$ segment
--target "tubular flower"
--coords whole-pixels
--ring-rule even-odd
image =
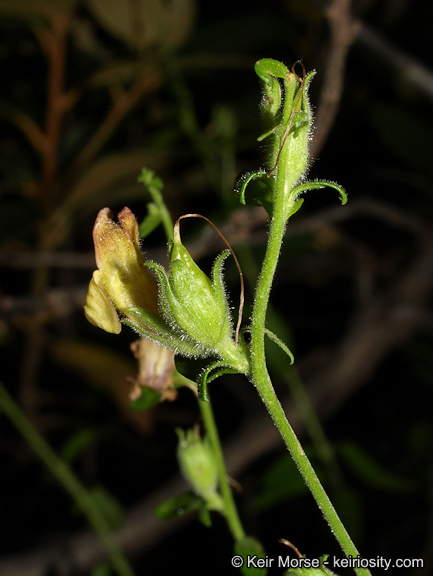
[[[133,316],[136,323],[138,318],[129,312],[134,308],[140,308],[158,315],[158,289],[154,277],[144,265],[139,243],[139,234],[137,221],[129,208],[125,207],[118,215],[119,224],[113,221],[113,214],[109,208],[102,209],[98,215],[93,230],[93,236],[95,247],[96,262],[98,269],[94,272],[89,287],[84,309],[86,317],[90,322],[108,332],[118,334],[121,330],[121,324],[117,311],[129,318]]]
[[[175,400],[177,396],[177,392],[174,386],[174,377],[176,370],[173,351],[145,338],[142,338],[132,343],[130,347],[139,364],[139,372],[137,378],[132,381],[133,387],[130,396],[130,400],[137,400],[140,396],[144,387],[154,389],[162,395],[161,400]]]

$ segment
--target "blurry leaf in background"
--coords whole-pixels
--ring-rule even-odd
[[[87,0],[88,7],[99,22],[108,32],[122,40],[132,48],[139,51],[156,44],[164,49],[173,48],[179,45],[190,31],[194,21],[195,6],[193,0],[173,0],[166,2],[158,0],[101,0]]]
[[[4,17],[17,18],[27,20],[33,25],[39,22],[37,20],[48,18],[57,12],[71,13],[75,8],[78,0],[16,0],[12,2],[9,0],[0,0],[0,15]]]
[[[150,154],[144,150],[129,151],[109,154],[95,161],[73,185],[61,208],[53,213],[46,228],[46,240],[49,245],[60,245],[69,234],[76,211],[84,209],[88,212],[93,210],[97,211],[103,206],[118,204],[136,199],[143,199],[146,193],[143,188],[137,181],[137,176],[146,163],[161,168],[164,162],[163,156]]]
[[[95,440],[96,436],[95,432],[89,429],[83,429],[76,433],[71,436],[66,442],[62,450],[60,455],[63,461],[68,464],[71,465],[78,456]]]
[[[236,542],[234,546],[234,553],[243,557],[244,563],[240,570],[243,575],[248,576],[266,576],[267,572],[267,568],[259,568],[248,566],[247,559],[256,556],[259,558],[265,558],[265,553],[263,548],[259,541],[252,537],[248,536]]]
[[[301,495],[307,493],[307,488],[292,459],[289,454],[284,454],[269,465],[261,478],[261,486],[255,500],[255,508],[257,512],[263,512],[284,501]]]
[[[104,563],[100,564],[99,564],[92,569],[90,576],[112,576],[113,572],[109,564]]]
[[[192,492],[186,492],[169,499],[158,505],[154,512],[155,517],[161,520],[171,520],[202,508],[204,504],[204,500]]]
[[[352,539],[357,542],[362,542],[362,537],[366,534],[365,529],[365,506],[361,497],[361,493],[357,490],[347,486],[342,486],[332,494],[332,501],[337,511]]]
[[[350,441],[339,442],[336,448],[338,455],[359,479],[367,485],[373,488],[387,492],[396,493],[402,493],[410,491],[414,488],[414,484],[411,480],[400,477],[396,474],[387,470],[376,460],[361,446]]]
[[[124,515],[122,507],[109,491],[103,486],[98,485],[91,488],[89,491],[95,504],[103,515],[109,527],[114,531],[119,528],[123,521]]]
[[[110,348],[105,348],[86,342],[62,340],[51,344],[51,351],[55,360],[65,368],[73,371],[80,375],[88,384],[101,389],[108,393],[129,422],[141,433],[149,433],[152,425],[152,418],[149,412],[138,412],[131,409],[129,405],[130,399],[130,386],[127,380],[133,380],[138,372],[134,362],[128,360],[123,356],[116,353]]]
[[[164,161],[163,156],[150,154],[147,150],[128,150],[124,152],[108,154],[94,162],[74,185],[67,200],[66,205],[69,210],[75,210],[84,206],[88,208],[94,207],[99,208],[115,202],[120,202],[124,199],[143,198],[145,191],[142,185],[136,182],[143,166],[148,165],[155,166],[155,169],[162,168]]]
[[[93,503],[98,509],[110,529],[114,532],[120,527],[124,519],[124,512],[122,507],[115,497],[102,485],[97,485],[89,488],[88,493],[92,499]],[[78,506],[74,502],[72,509],[74,513],[78,514],[82,513]]]
[[[123,60],[109,61],[102,67],[95,71],[89,79],[86,85],[90,88],[109,87],[113,87],[132,82],[136,78],[140,75],[146,74],[149,89],[159,86],[162,80],[159,75],[157,66],[153,66],[154,62],[150,63],[145,60],[139,64],[136,59],[130,59],[128,60]]]

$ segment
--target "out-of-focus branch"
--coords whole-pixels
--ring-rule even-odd
[[[105,144],[114,132],[123,118],[141,99],[145,94],[156,89],[161,84],[162,80],[161,75],[154,70],[148,70],[147,73],[143,73],[135,79],[131,87],[125,91],[117,92],[113,99],[113,103],[111,108],[93,135],[73,163],[69,170],[73,173],[84,165],[91,161]]]
[[[389,41],[370,27],[352,18],[350,11],[351,0],[332,0],[328,8],[323,0],[308,0],[326,15],[330,30],[330,42],[329,51],[326,59],[323,85],[317,110],[316,125],[311,151],[313,158],[319,154],[335,120],[342,94],[346,61],[349,50],[352,44],[356,43],[371,51],[376,60],[381,60],[395,73],[395,80],[401,83],[405,83],[433,101],[433,70],[429,69],[415,58]]]
[[[381,59],[394,70],[400,82],[405,82],[433,101],[433,71],[425,66],[413,57],[387,40],[368,26],[362,26],[358,36],[358,42],[373,52],[375,58]]]
[[[50,196],[55,192],[54,187],[57,169],[57,157],[63,117],[65,111],[61,105],[64,87],[66,43],[66,37],[69,25],[69,17],[64,11],[53,12],[51,19],[51,27],[40,30],[38,36],[41,46],[45,53],[48,65],[47,84],[47,106],[45,124],[45,132],[47,144],[42,150],[41,158],[42,168],[42,185],[41,192],[48,203],[52,200]]]
[[[37,297],[16,297],[6,296],[0,297],[0,311],[2,318],[8,322],[11,321],[25,329],[26,325],[43,325],[69,316],[79,308],[83,308],[87,291],[87,287],[75,287],[77,288],[59,289],[53,289],[43,296]]]
[[[325,65],[324,79],[317,111],[316,124],[311,150],[313,158],[319,154],[333,125],[337,114],[342,93],[346,62],[349,49],[353,43],[360,29],[361,24],[353,20],[351,14],[351,0],[333,0],[328,8],[324,12],[329,24],[330,32],[330,46]]]

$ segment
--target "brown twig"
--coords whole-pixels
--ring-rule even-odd
[[[127,90],[118,92],[115,97],[111,108],[91,138],[84,147],[73,163],[69,170],[72,174],[81,167],[91,161],[111,136],[121,121],[125,116],[140,100],[146,93],[155,89],[159,86],[162,81],[160,75],[153,70],[148,70],[147,73],[141,73],[134,81],[131,87]]]
[[[58,11],[53,11],[50,22],[51,27],[42,29],[38,35],[41,46],[46,56],[48,64],[47,85],[47,105],[45,125],[45,133],[47,144],[41,156],[42,166],[43,196],[50,203],[52,195],[55,191],[54,187],[57,170],[57,155],[64,113],[64,109],[61,104],[63,96],[64,84],[66,49],[66,36],[69,25],[69,19],[66,12]]]
[[[353,22],[351,15],[351,0],[333,0],[329,7],[324,10],[329,24],[331,37],[329,52],[326,59],[324,78],[316,118],[316,127],[311,148],[311,154],[313,158],[318,155],[324,144],[334,123],[337,114],[342,93],[345,69],[348,52],[361,26],[359,22]]]
[[[415,89],[426,96],[432,101],[433,99],[433,71],[409,54],[405,52],[368,26],[363,25],[358,36],[358,42],[373,52],[376,59],[380,59],[387,63],[395,72],[400,83],[405,82],[409,86]]]
[[[39,145],[39,150],[41,162],[41,179],[38,189],[43,209],[47,215],[52,207],[56,192],[57,164],[57,157],[64,111],[61,105],[64,81],[66,49],[66,36],[69,24],[69,18],[67,13],[60,10],[49,10],[49,26],[44,26],[37,29],[38,38],[47,60],[48,65],[47,82],[47,104],[45,126],[43,139],[32,124],[27,123],[27,131],[31,128],[29,135],[37,136],[36,141]],[[25,330],[26,345],[21,368],[19,393],[21,402],[25,410],[36,426],[37,424],[37,394],[36,390],[37,376],[43,353],[44,331],[42,326],[36,322],[31,322],[24,326]],[[46,291],[48,284],[48,270],[45,266],[34,270],[32,282],[32,292],[34,297],[38,297]],[[39,231],[39,248],[43,248],[45,244],[45,232],[42,226]]]

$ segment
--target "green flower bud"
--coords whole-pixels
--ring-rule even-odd
[[[232,341],[232,332],[231,317],[223,285],[222,271],[223,263],[229,253],[225,252],[216,260],[211,281],[205,273],[199,268],[183,245],[177,228],[175,234],[170,256],[170,284],[172,292],[171,303],[171,309],[174,314],[179,325],[183,327],[190,337],[200,343],[206,348],[216,350],[220,345],[224,346]]]
[[[289,172],[294,183],[301,179],[304,175],[308,166],[309,158],[309,147],[312,119],[308,100],[303,93],[300,99],[303,103],[302,107],[299,104],[293,112],[291,123],[287,127],[282,139],[282,147],[286,147],[286,155]]]
[[[262,82],[264,96],[261,108],[262,114],[267,122],[266,131],[258,140],[262,140],[268,136],[272,136],[272,142],[268,152],[268,164],[270,168],[269,176],[273,174],[277,175],[281,169],[284,173],[284,180],[286,184],[284,191],[284,208],[287,214],[292,213],[296,197],[290,193],[295,185],[305,176],[309,160],[309,144],[313,121],[311,110],[307,95],[309,83],[315,73],[306,74],[302,62],[303,74],[301,78],[295,71],[295,67],[290,71],[280,62],[269,59],[262,59],[256,63],[255,70]],[[284,89],[284,100],[279,95],[280,81]],[[274,202],[278,201],[275,194]],[[278,104],[279,110],[275,109]]]
[[[169,276],[160,265],[153,263],[147,265],[154,269],[158,277],[160,290],[160,305],[162,312],[174,331],[180,333],[185,339],[195,342],[198,356],[216,356],[228,365],[243,373],[247,373],[249,369],[248,353],[243,343],[236,344],[233,339],[232,319],[226,296],[222,274],[223,264],[229,252],[223,252],[217,259],[214,265],[211,279],[199,268],[181,242],[178,223],[174,230],[174,239],[170,252],[170,271]]]
[[[197,428],[186,432],[178,428],[176,431],[179,437],[178,451],[177,454],[180,467],[184,477],[196,494],[203,498],[213,509],[220,509],[221,505],[221,500],[217,491],[218,479],[218,471],[215,457],[211,447],[207,440],[201,439]]]

